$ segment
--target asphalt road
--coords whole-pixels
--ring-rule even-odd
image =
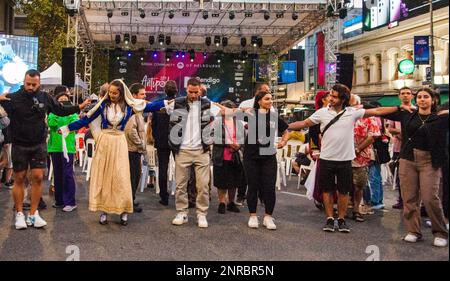
[[[207,229],[199,229],[196,224],[195,211],[191,209],[188,224],[181,226],[171,226],[171,221],[175,215],[174,196],[170,198],[169,207],[164,207],[158,203],[159,197],[153,189],[146,189],[144,193],[138,193],[137,198],[144,210],[141,214],[129,215],[129,226],[118,225],[119,216],[109,217],[109,225],[103,226],[98,223],[98,214],[87,210],[87,184],[82,174],[77,171],[77,191],[78,209],[70,214],[51,208],[52,200],[45,191],[44,198],[49,207],[40,214],[49,224],[43,229],[30,228],[20,231],[14,230],[11,191],[2,187],[0,191],[0,260],[64,260],[79,257],[80,260],[126,260],[181,261],[201,260],[224,261],[242,261],[303,260],[322,261],[349,260],[362,261],[373,258],[383,260],[449,260],[449,249],[432,247],[431,229],[424,229],[424,241],[416,244],[405,243],[401,239],[405,232],[401,219],[401,211],[390,209],[397,193],[386,187],[385,194],[386,210],[366,217],[366,221],[362,223],[348,221],[352,233],[326,233],[321,230],[325,220],[324,216],[304,195],[305,189],[296,190],[296,178],[288,182],[288,187],[278,192],[274,215],[278,229],[274,231],[270,231],[261,226],[258,230],[247,228],[248,212],[247,207],[241,207],[241,214],[229,213],[222,215],[217,213],[217,192],[213,189]],[[261,220],[263,215],[263,209],[259,208],[258,212]]]

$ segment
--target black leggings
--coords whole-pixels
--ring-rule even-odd
[[[272,215],[274,208],[276,199],[275,188],[277,173],[276,174],[277,166],[276,156],[271,156],[269,157],[255,160],[251,158],[244,158],[244,166],[248,184],[247,202],[250,213],[256,213],[258,198],[258,194],[261,193],[264,202],[266,215]]]

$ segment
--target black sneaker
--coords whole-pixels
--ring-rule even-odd
[[[138,206],[134,206],[133,208],[133,212],[136,213],[140,213],[144,210],[142,208]]]
[[[218,207],[218,213],[221,214],[225,214],[226,210],[226,208],[225,203],[220,203]]]
[[[239,209],[234,202],[232,202],[227,205],[227,210],[231,212],[239,213],[240,211]]]
[[[55,208],[64,208],[64,204],[57,204],[56,202],[52,204],[52,207]]]
[[[335,230],[335,226],[334,219],[332,218],[328,218],[325,225],[324,224],[323,231],[330,232],[334,232]]]
[[[350,231],[349,227],[347,226],[345,220],[343,219],[338,219],[338,231],[341,232],[345,233],[349,233]]]

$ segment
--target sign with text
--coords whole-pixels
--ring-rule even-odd
[[[430,63],[430,55],[429,40],[429,36],[414,36],[414,64],[417,65],[426,65]]]

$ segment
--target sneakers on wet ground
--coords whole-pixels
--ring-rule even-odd
[[[27,227],[27,225],[25,219],[25,215],[21,212],[17,212],[16,216],[15,217],[15,228],[18,230],[22,229],[26,229]]]
[[[77,207],[77,205],[72,205],[74,206],[68,205],[66,206],[61,210],[65,212],[70,212],[74,211]]]
[[[263,224],[267,229],[272,230],[276,230],[277,227],[276,226],[274,222],[274,220],[272,216],[265,216],[263,220]]]
[[[248,227],[253,228],[258,228],[259,226],[259,224],[257,216],[250,216],[248,223]]]
[[[208,227],[208,223],[206,217],[206,215],[200,214],[197,217],[198,227],[202,228],[206,228]]]
[[[230,202],[232,203],[227,204],[227,210],[231,212],[239,213],[240,211],[239,209],[234,202]]]
[[[29,215],[26,220],[26,222],[28,226],[33,226],[36,228],[41,228],[47,225],[47,222],[40,217],[39,212],[39,211],[35,210],[37,211],[33,214],[35,215]]]
[[[188,222],[188,218],[186,214],[184,213],[178,213],[174,219],[173,218],[172,224],[175,225],[180,225],[184,224]]]
[[[349,233],[350,231],[349,227],[347,225],[345,220],[343,219],[338,219],[338,231],[344,233]]]

